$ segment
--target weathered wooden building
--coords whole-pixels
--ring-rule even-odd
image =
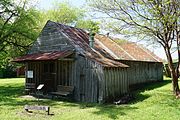
[[[34,83],[36,87],[40,84],[44,84],[44,92],[46,93],[56,91],[58,85],[69,86],[74,86],[74,90],[73,95],[74,99],[78,101],[91,102],[103,102],[120,96],[123,94],[128,92],[129,88],[128,71],[127,73],[128,66],[118,61],[114,60],[111,54],[104,49],[102,45],[98,43],[98,40],[88,39],[93,38],[88,35],[84,30],[75,28],[57,23],[56,22],[48,21],[37,40],[32,47],[27,55],[18,58],[13,61],[20,62],[24,62],[26,65],[26,84]]]
[[[102,102],[115,99],[128,92],[129,90],[129,86],[135,84],[147,82],[154,81],[162,80],[162,63],[159,58],[146,49],[140,47],[133,43],[119,44],[114,41],[108,37],[101,35],[96,35],[95,39],[83,30],[54,22],[48,21],[42,31],[37,40],[32,47],[27,55],[18,58],[13,61],[26,63],[26,84],[34,83],[36,88],[40,84],[44,84],[44,93],[52,92],[57,90],[57,85],[70,86],[74,86],[73,97],[76,101],[91,102]]]
[[[105,47],[104,48],[108,49],[109,53],[111,53],[116,60],[129,66],[129,69],[127,70],[128,74],[129,85],[131,85],[148,82],[155,81],[159,81],[163,80],[163,65],[162,60],[153,53],[141,45],[137,45],[136,43],[125,41],[118,40],[108,37],[104,35],[96,35],[96,39],[98,39],[100,44],[101,44]]]

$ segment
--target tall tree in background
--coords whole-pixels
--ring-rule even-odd
[[[37,24],[37,12],[36,10],[32,8],[27,8],[29,7],[27,1],[23,1],[19,3],[16,3],[11,0],[2,0],[0,3],[0,44],[0,51],[4,51],[6,50],[6,46],[11,45],[18,47],[19,47],[19,50],[24,49],[26,49],[29,45],[32,39],[33,41],[37,36],[37,29],[39,28],[36,28]]]
[[[69,3],[65,2],[60,2],[60,3],[56,1],[53,6],[53,7],[49,9],[51,10],[46,10],[42,12],[41,12],[42,28],[44,25],[48,20],[53,20],[51,21],[57,22],[68,25],[72,25],[74,24],[80,19],[84,16],[84,11],[78,8],[71,6]]]
[[[7,66],[9,62],[13,57],[17,56],[26,52],[26,51],[32,43],[37,37],[37,36],[39,33],[39,28],[37,27],[39,14],[29,3],[29,1],[25,0],[21,0],[18,2],[14,0],[1,0],[0,3],[0,68],[3,67]]]
[[[174,94],[178,96],[180,95],[178,81],[179,73],[180,49],[179,47],[180,43],[180,1],[178,0],[100,0],[102,1],[96,0],[88,0],[89,3],[91,7],[97,11],[98,11],[105,14],[110,18],[116,21],[116,25],[113,29],[121,33],[128,33],[129,35],[138,36],[142,36],[150,41],[154,41],[158,43],[163,47],[167,57],[169,68],[171,72],[173,89]],[[177,48],[178,52],[177,57],[178,55],[178,65],[175,67],[173,67],[173,59],[171,53],[171,48],[175,46]]]
[[[96,32],[100,31],[99,30],[99,23],[91,20],[86,20],[86,11],[77,7],[73,6],[67,2],[59,2],[55,1],[53,7],[46,11],[42,12],[41,13],[41,26],[43,27],[45,23],[49,20],[51,20],[62,24],[69,25],[75,27],[84,29],[89,30]]]
[[[100,23],[95,21],[89,20],[78,20],[75,26],[75,27],[87,30],[87,31],[95,33],[98,33],[100,29],[99,24]]]
[[[85,11],[79,8],[73,6],[66,2],[60,2],[62,3],[55,2],[53,8],[47,11],[46,15],[52,20],[56,22],[60,22],[59,23],[71,25],[76,23],[76,22],[84,17],[84,13]]]

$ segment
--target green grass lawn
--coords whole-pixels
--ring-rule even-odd
[[[136,98],[133,102],[127,105],[110,105],[88,104],[84,103],[66,102],[56,100],[44,99],[40,101],[40,104],[47,105],[51,107],[50,113],[55,115],[48,115],[43,111],[33,111],[33,113],[27,113],[23,108],[25,104],[36,105],[37,101],[36,99],[22,98],[24,86],[24,78],[17,78],[15,79],[0,79],[0,120],[28,120],[46,120],[44,119],[53,120],[107,120],[111,119],[128,120],[180,120],[180,100],[174,99],[176,98],[172,95],[171,86],[171,81],[167,79],[165,81],[158,83],[152,83],[145,86],[141,86],[141,90],[139,90],[134,93]]]

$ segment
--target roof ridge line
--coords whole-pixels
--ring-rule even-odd
[[[152,58],[159,62],[162,62],[156,58],[151,54],[141,45],[139,45],[142,50],[144,51],[152,57],[154,57]],[[151,52],[150,49],[149,51]]]
[[[79,53],[84,55],[84,53],[83,53],[77,49],[77,48],[73,41],[69,36],[69,35],[63,32],[63,31],[60,27],[59,29],[60,25],[64,25],[65,24],[62,24],[54,22],[57,26],[58,33],[59,32],[60,32],[64,35],[75,49],[75,51],[76,49],[78,53],[79,51]],[[65,27],[69,27],[71,28],[78,29],[67,25],[66,24]],[[89,46],[86,42],[84,43],[87,44]],[[62,30],[62,31],[61,31],[61,30]]]
[[[111,50],[102,43],[102,42],[95,38],[95,39],[106,51],[107,49],[107,53],[108,51],[114,58],[115,56],[115,60],[116,59],[120,58],[111,51],[113,50]]]
[[[112,40],[112,39],[108,37],[109,38],[111,42],[115,43],[115,45],[116,45],[123,51],[130,57],[134,60],[137,60],[135,58],[126,51],[118,44]]]
[[[49,21],[54,23],[58,25],[59,26],[60,25],[74,29],[81,30],[85,32],[86,32],[84,29],[80,28],[78,28],[74,26],[67,25],[62,23],[56,22],[49,20]]]

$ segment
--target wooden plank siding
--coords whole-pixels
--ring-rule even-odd
[[[112,101],[119,97],[128,92],[129,89],[127,69],[129,68],[104,68],[104,76],[105,80],[104,85],[105,83],[104,88],[105,86],[104,91],[105,89],[104,94],[105,101]]]
[[[62,32],[58,30],[57,25],[51,22],[47,22],[45,26],[39,36],[37,40],[38,41],[35,41],[32,47],[29,52],[30,54],[35,53],[43,52],[54,51],[60,51],[69,50],[73,50],[74,48],[66,36]]]
[[[57,82],[56,86],[58,85],[71,86],[73,85],[74,73],[73,69],[72,69],[74,65],[74,61],[57,61]]]
[[[156,62],[150,62],[134,61],[123,60],[119,61],[121,62],[130,66],[130,67],[127,71],[129,79],[130,85],[132,85],[142,83],[155,81],[159,81],[163,80],[163,64],[159,62],[160,63]]]
[[[77,77],[76,81],[74,81],[76,84],[76,90],[77,98],[75,98],[79,101],[86,102],[98,102],[98,86],[99,80],[98,73],[101,73],[98,70],[99,66],[100,67],[102,66],[98,64],[97,63],[86,58],[81,56],[77,56],[79,57],[77,62],[76,71],[77,69],[76,77]]]
[[[102,69],[101,65],[97,64],[97,63],[86,58],[81,56],[76,56],[78,60],[72,61],[58,61],[57,74],[57,85],[68,85],[73,86],[75,87],[74,92],[74,98],[76,101],[89,102],[98,102],[99,96],[98,97],[99,93],[99,78],[103,79],[101,78],[103,77],[98,77],[99,72],[100,73],[102,74],[103,73],[98,70]]]
[[[39,62],[29,62],[25,65],[27,66],[26,69],[27,69],[26,74],[27,77],[27,70],[28,71],[33,71],[33,78],[28,78],[26,77],[26,83],[35,83],[35,87],[36,87],[42,82],[41,79],[41,71],[42,71],[41,67],[41,63]]]
[[[94,61],[84,57],[76,55],[77,60],[61,60],[53,61],[55,64],[55,70],[53,74],[54,84],[55,88],[52,89],[56,90],[56,86],[60,85],[73,86],[75,87],[74,92],[74,98],[76,101],[89,102],[103,102],[115,100],[117,98],[118,98],[129,91],[129,86],[136,84],[154,81],[158,81],[162,80],[163,71],[162,73],[163,68],[162,63],[149,62],[127,61],[121,61],[121,62],[130,66],[130,68],[110,68],[101,66],[101,65]],[[27,78],[26,76],[26,83],[35,83],[36,87],[41,83],[44,83],[43,76],[43,66],[44,62],[29,62],[25,65],[27,66],[27,70],[32,70],[33,72],[33,78]]]

